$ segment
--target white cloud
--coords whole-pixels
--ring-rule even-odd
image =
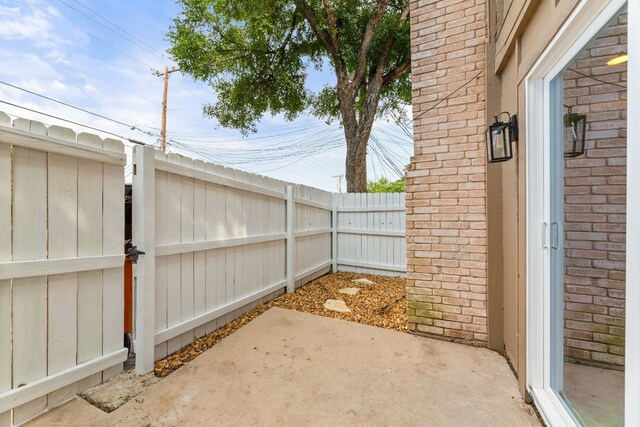
[[[55,80],[52,82],[52,86],[54,89],[65,90],[67,89],[67,86],[61,82],[57,81],[59,80]]]
[[[17,40],[26,40],[33,43],[36,47],[53,47],[62,44],[69,44],[71,43],[67,38],[59,36],[49,18],[60,16],[56,9],[50,6],[43,9],[40,2],[29,2],[20,7],[12,7],[0,6],[0,38],[8,41]],[[30,10],[26,10],[30,6]]]

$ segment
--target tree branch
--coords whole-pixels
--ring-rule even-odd
[[[283,53],[287,45],[291,39],[296,27],[298,18],[298,9],[296,8],[293,13],[293,16],[291,25],[288,33],[280,47],[277,49]]]
[[[370,76],[365,95],[365,101],[360,115],[360,119],[358,125],[358,134],[360,137],[356,144],[359,145],[364,141],[366,143],[371,132],[376,113],[385,75],[384,70],[393,50],[393,48],[397,40],[395,36],[391,36],[386,41],[381,53],[379,61],[375,70]]]
[[[411,69],[411,59],[406,57],[403,61],[398,64],[392,69],[385,74],[383,78],[383,86],[386,86],[405,74]]]
[[[383,18],[385,10],[388,4],[388,0],[379,0],[374,11],[365,28],[360,49],[358,53],[354,78],[352,84],[352,90],[356,92],[362,84],[366,73],[366,69],[367,57],[377,26]]]
[[[340,55],[338,47],[330,33],[326,29],[322,28],[316,15],[313,9],[307,4],[305,0],[296,0],[296,4],[307,21],[319,39],[325,46],[329,52],[333,61],[335,67],[339,87],[342,85],[346,86],[348,84],[348,80],[345,62]]]
[[[329,4],[329,0],[323,0],[323,4],[326,16],[327,16],[327,21],[329,28],[329,34],[338,51],[340,46],[338,37],[337,36],[337,25],[334,13],[330,3]]]
[[[338,54],[337,47],[332,43],[332,39],[327,30],[321,28],[318,18],[312,8],[303,0],[299,0],[295,3],[315,33],[328,50],[334,60]]]
[[[285,57],[285,50],[292,37],[298,22],[298,7],[294,11],[291,25],[289,31],[281,45],[278,49],[280,53],[280,64],[284,63]]]
[[[401,14],[401,18],[402,20],[406,20],[409,18],[410,8],[408,3],[407,5],[404,9]]]

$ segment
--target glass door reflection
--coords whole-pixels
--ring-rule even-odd
[[[553,81],[551,87],[551,109],[554,140],[551,162],[552,202],[551,227],[552,326],[551,387],[563,398],[578,420],[586,426],[624,426],[624,368],[626,200],[626,90],[627,74],[626,61],[616,60],[626,52],[627,16],[624,9],[595,37]]]

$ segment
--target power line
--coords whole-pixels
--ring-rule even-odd
[[[4,81],[0,80],[0,84],[28,93],[59,104],[91,115],[113,122],[117,124],[131,128],[132,126],[128,124],[102,115],[67,103],[47,96],[15,85]]]
[[[331,175],[338,172],[334,169],[334,168],[318,159],[314,159],[310,157],[305,160],[320,170],[329,175]]]
[[[162,59],[164,59],[164,55],[151,46],[136,37],[117,24],[101,15],[77,0],[72,0],[82,7],[130,36],[141,43],[137,43],[118,33],[92,17],[63,0],[59,0],[59,2],[115,34],[130,43],[149,52],[150,51],[139,44],[142,43],[156,52],[160,53]],[[86,31],[78,27],[71,23],[71,24],[91,37],[104,44],[148,67],[149,65],[136,58],[132,58],[131,56],[114,46]],[[179,86],[206,103],[206,101],[198,95],[178,82],[177,82]],[[272,130],[272,136],[267,136],[264,138],[269,138],[276,135]]]
[[[237,151],[237,148],[228,148],[224,146],[234,143],[253,143],[260,144],[264,142],[270,144],[261,146],[258,145],[254,148],[247,148],[246,151],[260,151],[272,149],[280,149],[284,147],[291,147],[305,145],[309,142],[309,137],[308,133],[297,136],[294,138],[290,138],[285,141],[280,139],[280,136],[288,136],[285,134],[274,136],[248,137],[236,141],[227,139],[209,140],[186,138],[178,138],[179,141],[205,144],[219,146],[215,149],[224,150],[230,150]],[[275,139],[275,143],[269,143],[269,139]],[[332,133],[332,136],[338,136],[333,134],[334,130],[327,130]],[[314,132],[314,136],[318,136],[318,134]],[[312,130],[310,127],[307,132]],[[149,127],[153,129],[157,128]],[[288,135],[293,135],[293,133]]]
[[[369,151],[373,151],[369,149],[371,148],[369,147],[367,147],[367,157],[369,160],[370,161],[373,172],[374,181],[377,181],[377,172],[375,166],[374,158],[373,157],[369,155]]]
[[[289,125],[287,124],[284,129],[277,129],[269,128],[271,133],[270,135],[260,136],[256,137],[250,136],[245,139],[255,140],[260,139],[267,139],[285,135],[305,132],[317,128],[323,128],[330,131],[338,130],[338,129],[322,122],[314,122],[309,124]],[[179,137],[179,139],[188,141],[212,143],[219,142],[227,142],[223,140],[215,140],[216,134],[209,132],[191,133],[171,131],[167,133]],[[206,137],[211,137],[215,139],[201,139]],[[267,127],[263,122],[261,125]]]
[[[73,10],[105,28],[130,43],[149,52],[149,50],[141,46],[140,42],[161,55],[162,59],[164,59],[164,55],[147,43],[133,35],[117,24],[103,16],[77,0],[73,0],[74,2],[111,25],[117,28],[139,42],[137,43],[118,33],[92,17],[63,0],[58,1]],[[84,33],[102,43],[148,67],[149,65],[131,56],[114,46],[86,31],[70,23]],[[208,102],[201,97],[179,83],[178,85],[204,102]],[[77,108],[80,110],[92,114],[92,112]],[[267,135],[263,138],[271,138],[272,136]],[[98,116],[108,120],[110,119],[99,115]],[[275,136],[275,132],[273,130],[271,135]],[[122,123],[118,123],[123,125],[132,126]],[[146,133],[150,135],[147,131]]]
[[[63,18],[78,30],[86,34],[91,38],[105,45],[126,56],[148,68],[152,68],[150,65],[142,61],[138,58],[128,54],[117,47],[105,41],[85,30],[76,25],[65,17],[63,14]],[[164,61],[166,59],[161,52],[159,56],[135,43],[110,29],[93,18],[62,0],[57,0],[61,3],[91,20],[108,29],[130,43],[150,53]],[[178,82],[176,82],[177,85],[194,96],[198,98],[205,103],[209,102],[185,86]],[[119,25],[113,23],[95,12],[91,11],[98,15],[116,27],[121,28]],[[92,10],[75,0],[73,0],[90,10]],[[150,48],[158,52],[154,47]],[[147,43],[141,42],[148,46],[150,46]],[[128,33],[125,29],[124,31]]]
[[[117,47],[88,32],[88,31],[80,27],[67,18],[63,15],[61,15],[63,19],[69,23],[73,27],[89,36],[91,38],[109,47],[127,57],[143,65],[148,68],[151,68],[151,66],[143,62],[139,59],[123,51]]]
[[[99,13],[90,8],[78,0],[72,0],[76,3],[85,9],[89,11],[102,19],[129,36],[140,43],[159,54],[161,59],[164,59],[165,56],[164,53],[159,51],[152,46],[137,37],[119,25],[110,20]],[[58,0],[60,1],[64,3],[62,0]]]
[[[99,132],[114,136],[120,139],[128,141],[134,144],[147,146],[151,145],[140,141],[133,139],[102,129],[67,119],[57,116],[42,112],[37,110],[22,106],[6,101],[0,99],[0,103],[1,103],[24,110],[59,120],[79,126]]]
[[[140,129],[133,125],[128,124],[112,118],[91,111],[47,96],[12,84],[4,81],[0,80],[0,84],[28,93],[59,104],[85,113],[114,123],[142,133],[148,136],[154,136],[151,132],[147,132]],[[86,125],[78,124],[85,127],[90,128],[90,127]],[[17,107],[20,108],[27,108],[25,107]],[[61,120],[66,120],[64,119],[58,118]]]
[[[172,145],[180,149],[200,156],[207,160],[211,161],[216,163],[230,165],[221,159],[211,156],[210,154],[197,149],[186,144],[183,144],[175,141],[171,141]]]
[[[460,90],[468,85],[475,80],[493,64],[500,53],[508,44],[506,44],[495,53],[492,59],[488,62],[485,65],[480,71],[471,78],[455,89],[443,98],[439,100],[433,105],[426,110],[423,111],[412,119],[408,124],[412,124],[416,120],[434,109],[442,103],[447,100],[456,93]]]
[[[65,21],[78,30],[82,32],[91,38],[107,46],[117,52],[150,69],[153,69],[150,65],[142,61],[138,58],[130,55],[112,44],[103,40],[84,29],[80,27],[63,15],[58,16]],[[206,103],[204,99],[177,81],[176,84],[189,93],[194,96]],[[152,103],[156,102],[136,95],[138,97]],[[65,4],[62,0],[58,0]],[[75,10],[72,6],[68,6]],[[40,6],[43,9],[44,11],[44,7]],[[161,59],[164,61],[164,58]],[[89,19],[93,19],[89,17]]]
[[[599,82],[602,83],[614,86],[625,89],[626,91],[627,87],[628,86],[626,86],[612,82],[608,82],[604,80],[598,78],[581,72],[574,69],[569,68],[566,70],[571,71],[584,77],[586,77]]]
[[[399,149],[409,156],[411,156],[411,153],[403,147],[397,137],[381,129],[378,129],[377,132],[380,132],[388,137],[390,141],[394,143]]]
[[[289,166],[303,160],[308,157],[314,154],[318,154],[321,152],[329,151],[337,148],[339,147],[332,147],[334,148],[329,148],[322,150],[319,151],[315,153],[310,153],[294,161],[282,166],[266,170],[259,171],[256,173],[262,173],[269,172],[281,169]]]
[[[382,159],[381,156],[373,144],[371,144],[370,149],[373,154],[371,157],[372,166],[374,170],[374,177],[377,181],[377,178],[374,159],[377,159],[380,167],[381,177],[384,177],[387,173],[385,163]]]
[[[338,147],[344,144],[342,136],[335,136],[331,139],[327,139],[326,134],[315,134],[311,137],[305,135],[297,139],[292,139],[275,144],[251,146],[243,148],[233,147],[215,147],[216,153],[230,159],[236,159],[236,163],[245,163],[268,162],[282,160],[291,157],[306,154],[312,154],[322,147]],[[185,144],[183,140],[171,139],[168,141]]]
[[[390,169],[394,173],[401,179],[404,175],[402,171],[396,164],[387,151],[387,150],[379,141],[374,135],[371,135],[371,147],[373,151],[377,154],[379,159],[383,165],[386,164]]]
[[[61,3],[85,17],[111,32],[121,38],[141,49],[149,53],[157,56],[155,53],[147,48],[140,45],[123,36],[123,35],[119,33],[105,25],[101,22],[73,6],[63,0],[57,0]],[[80,3],[75,1],[84,7],[88,9],[89,8]],[[95,14],[98,13],[91,11]],[[161,59],[165,59],[162,56]]]

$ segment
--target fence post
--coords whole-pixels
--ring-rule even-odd
[[[295,226],[294,215],[295,211],[294,188],[292,185],[287,185],[287,209],[286,214],[287,236],[287,257],[286,262],[287,284],[287,292],[290,293],[295,291],[295,270],[294,261],[295,239]]]
[[[132,232],[133,245],[137,246],[138,250],[144,251],[146,255],[141,255],[134,267],[135,305],[135,345],[136,361],[135,372],[140,375],[153,371],[154,367],[155,331],[155,150],[150,147],[134,146],[133,169]]]
[[[338,194],[334,193],[332,195],[332,272],[335,273],[337,272],[338,260],[338,255],[337,250],[338,246],[337,242],[338,234],[338,219],[337,200]]]

